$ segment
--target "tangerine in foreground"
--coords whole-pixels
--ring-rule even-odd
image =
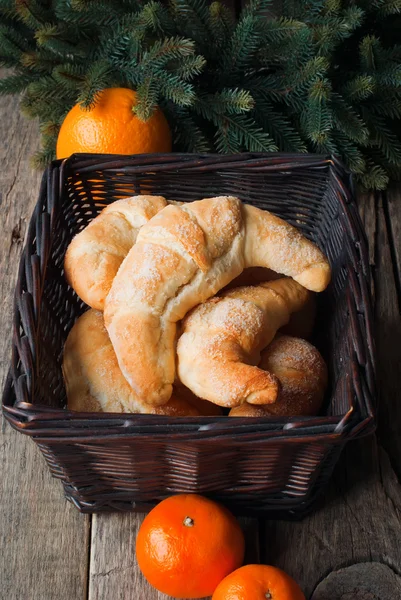
[[[122,88],[109,88],[102,91],[96,99],[94,107],[89,110],[85,110],[77,103],[65,117],[59,132],[56,151],[58,159],[69,157],[73,153],[87,152],[92,153],[129,154],[171,152],[172,144],[170,128],[164,115],[158,107],[145,123],[136,116],[134,110],[137,100],[136,92],[130,89]]]
[[[197,598],[212,595],[218,584],[230,573],[242,565],[245,545],[243,533],[235,517],[224,507],[204,497],[193,494],[173,496],[161,502],[144,519],[137,536],[136,549],[138,564],[143,574],[150,584],[163,593],[178,598]]]
[[[233,572],[224,579],[217,587],[213,595],[212,600],[305,600],[305,597],[299,585],[287,574],[283,571],[272,566],[260,565],[246,565]]]

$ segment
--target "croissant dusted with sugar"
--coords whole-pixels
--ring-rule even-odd
[[[274,403],[258,406],[244,403],[230,411],[229,416],[238,417],[254,417],[314,415],[319,412],[327,385],[328,374],[326,365],[318,350],[311,344],[303,339],[285,335],[279,335],[273,341],[262,353],[259,368],[267,370],[278,378],[281,385],[278,397]]]
[[[175,350],[176,323],[192,308],[214,295],[249,266],[263,266],[292,277],[308,288],[319,291],[325,288],[330,278],[330,266],[322,252],[290,225],[265,211],[244,204],[236,197],[216,197],[180,206],[167,206],[141,228],[136,241],[119,269],[105,303],[105,322],[116,353],[121,370],[138,397],[151,404],[160,405],[170,399],[175,373]]]
[[[63,373],[67,391],[68,409],[76,411],[91,412],[137,413],[176,416],[188,416],[217,415],[221,414],[221,409],[213,404],[197,398],[181,384],[174,386],[174,392],[168,403],[159,407],[147,405],[138,399],[119,369],[115,353],[105,327],[102,313],[91,308],[78,319],[68,335],[64,349],[63,362]]]
[[[162,196],[148,196],[142,195],[117,201],[107,207],[82,231],[74,237],[67,250],[64,263],[65,274],[68,282],[85,303],[98,310],[104,310],[104,301],[110,289],[113,280],[123,260],[135,242],[140,228],[168,204]]]
[[[291,314],[301,309],[307,302],[310,292],[290,278],[284,278],[252,287],[242,287],[227,292],[221,297],[213,298],[193,310],[185,319],[182,325],[182,334],[177,343],[178,373],[180,380],[198,396],[225,407],[234,407],[245,402],[252,404],[269,404],[275,401],[279,392],[279,382],[276,376],[267,370],[257,367],[260,360],[260,353],[273,339],[278,329],[288,322]]]

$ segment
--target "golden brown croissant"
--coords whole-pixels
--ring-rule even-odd
[[[214,295],[249,266],[261,266],[273,269],[293,278],[312,290],[323,290],[330,280],[330,268],[327,260],[320,250],[293,227],[267,212],[241,203],[237,197],[209,198],[181,206],[167,206],[139,231],[136,244],[132,247],[117,273],[105,304],[105,322],[115,350],[121,370],[137,395],[144,401],[157,405],[165,403],[170,397],[175,376],[175,351],[176,324],[193,307]]]
[[[221,297],[212,298],[192,311],[182,322],[182,332],[177,345],[178,373],[179,379],[197,395],[222,406],[233,407],[245,402],[253,404],[267,404],[275,401],[279,390],[279,382],[273,374],[256,366],[260,359],[260,353],[273,339],[278,329],[289,321],[291,313],[300,309],[306,302],[310,293],[302,286],[288,277],[256,286],[239,288],[227,292]]]
[[[305,340],[298,338],[283,335],[279,335],[262,353],[259,368],[264,369],[275,375],[280,380],[281,388],[275,403],[261,406],[257,406],[246,403],[231,409],[229,416],[244,417],[244,416],[265,417],[270,415],[281,416],[315,415],[319,412],[327,384],[327,367],[322,357],[317,349]]]
[[[166,206],[168,202],[161,196],[136,196],[126,199],[117,201],[107,207],[82,231],[74,237],[67,250],[64,263],[65,274],[68,282],[80,297],[90,306],[98,310],[104,310],[104,301],[110,289],[113,280],[123,260],[135,242],[140,228],[146,223],[158,212]]]
[[[63,373],[66,386],[69,410],[86,412],[96,412],[135,413],[180,416],[220,415],[222,409],[206,401],[197,398],[181,384],[174,388],[174,392],[168,403],[159,407],[147,405],[139,400],[123,376],[119,368],[113,348],[105,327],[102,313],[94,310],[90,309],[77,320],[69,334],[64,348],[63,365]]]

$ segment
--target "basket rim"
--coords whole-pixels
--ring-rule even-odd
[[[278,153],[246,153],[231,155],[207,154],[148,154],[128,156],[84,153],[71,155],[68,159],[54,160],[44,173],[40,194],[50,189],[50,203],[54,202],[55,190],[60,194],[69,171],[78,168],[80,172],[105,169],[109,172],[125,170],[131,174],[155,167],[160,172],[165,164],[170,171],[175,162],[179,171],[227,170],[234,165],[236,170],[245,167],[249,170],[268,172],[281,171],[288,168],[325,167],[333,174],[337,188],[337,198],[347,216],[346,220],[350,233],[354,234],[362,250],[361,268],[363,273],[369,272],[369,265],[366,261],[367,253],[367,240],[357,210],[351,215],[350,208],[356,208],[354,183],[351,174],[337,158],[329,155]],[[133,414],[103,413],[85,413],[70,411],[66,409],[54,409],[33,403],[12,401],[15,396],[15,383],[10,373],[6,381],[2,398],[3,412],[12,427],[26,434],[56,442],[49,434],[57,428],[57,438],[82,440],[88,437],[88,428],[92,430],[91,439],[99,440],[106,437],[129,435],[138,428],[152,428],[156,430],[174,425],[184,433],[189,418]],[[218,427],[221,436],[223,430],[235,431],[237,436],[241,428],[257,428],[266,436],[276,437],[275,432],[281,433],[281,439],[308,438],[311,426],[324,425],[328,430],[323,435],[341,440],[373,432],[376,426],[373,402],[368,394],[366,401],[366,415],[356,415],[353,405],[344,414],[336,416],[287,417],[272,417],[267,420],[261,417],[229,419],[225,416],[192,418],[200,427],[194,426],[192,433],[210,425],[231,422],[229,427]],[[34,235],[35,224],[41,200],[40,196],[27,229]],[[28,239],[26,239],[20,262],[21,271],[28,251]],[[16,324],[18,281],[15,289],[14,328]],[[371,313],[370,299],[370,294],[364,298],[367,312]],[[374,339],[368,320],[366,334]],[[110,431],[110,421],[116,424],[118,431]],[[65,423],[74,423],[75,429],[66,427]],[[109,435],[101,430],[108,427]]]

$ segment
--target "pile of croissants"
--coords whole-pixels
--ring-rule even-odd
[[[90,308],[78,319],[69,333],[64,347],[63,368],[69,410],[87,412],[139,413],[178,416],[222,415],[225,407],[230,416],[279,416],[312,415],[319,411],[327,384],[327,368],[318,350],[305,339],[311,332],[314,313],[314,292],[324,291],[330,280],[330,266],[324,254],[295,228],[267,211],[243,203],[236,197],[214,197],[188,203],[169,201],[162,197],[141,195],[115,202],[106,208],[84,229],[73,238],[65,255],[64,270],[68,283]]]

